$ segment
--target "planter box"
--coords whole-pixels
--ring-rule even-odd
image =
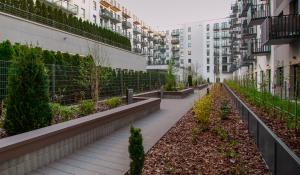
[[[192,88],[187,88],[189,89],[185,89],[178,91],[163,91],[163,98],[172,99],[181,99],[187,97],[189,95],[194,93],[194,89]]]
[[[225,83],[224,86],[227,91],[228,91],[236,106],[241,115],[241,117],[248,126],[249,133],[254,139],[256,143],[258,148],[262,154],[264,160],[269,168],[273,174],[280,175],[294,175],[300,173],[300,159],[281,139],[273,133],[259,117],[249,108],[247,106]]]
[[[142,100],[135,103],[119,107],[87,116],[36,130],[5,138],[0,139],[0,174],[7,174],[12,175],[16,174],[21,175],[31,172],[43,166],[60,159],[89,144],[94,142],[100,138],[107,135],[120,128],[129,124],[133,121],[160,109],[160,104],[161,100],[157,98],[136,98]]]

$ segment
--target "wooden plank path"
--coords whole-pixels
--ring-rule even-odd
[[[99,140],[71,154],[60,160],[39,169],[31,173],[31,175],[100,175],[104,174],[111,175],[122,175],[128,171],[130,162],[128,151],[129,126],[126,126]],[[142,132],[144,143],[145,152],[149,150],[186,112],[192,107],[195,100],[206,93],[206,89],[198,91],[184,99],[163,99],[161,103],[161,110],[134,122],[133,125],[142,129]]]

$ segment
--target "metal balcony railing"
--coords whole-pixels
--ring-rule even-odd
[[[171,40],[171,43],[174,44],[179,44],[179,39],[175,38]]]
[[[113,13],[109,11],[106,9],[102,9],[98,12],[100,12],[100,16],[105,19],[113,19],[114,17],[113,18]]]
[[[141,34],[141,29],[136,27],[133,28],[133,33],[136,34]]]
[[[268,3],[264,4],[251,5],[249,9],[248,10],[247,16],[248,26],[252,27],[250,26],[258,25],[262,24],[265,19],[270,16],[270,7]]]
[[[261,26],[261,32],[262,44],[278,45],[279,44],[287,44],[295,40],[299,39],[300,35],[300,15],[286,15],[282,16],[278,16],[272,17],[267,18]]]
[[[171,36],[179,36],[180,32],[179,34],[179,31],[172,31],[171,34]]]
[[[240,17],[246,17],[247,15],[248,10],[250,5],[252,5],[253,1],[252,3],[253,0],[242,0],[241,10]]]
[[[263,55],[270,54],[271,52],[271,47],[268,45],[263,45],[259,39],[252,39],[248,44],[248,53],[250,56]]]

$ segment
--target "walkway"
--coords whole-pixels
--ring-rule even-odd
[[[128,152],[128,148],[129,126],[127,126],[118,130],[111,134],[91,144],[60,160],[35,171],[31,175],[71,175],[69,174],[78,175],[94,175],[99,174],[118,175],[122,175],[128,171],[130,162]],[[134,122],[134,126],[142,129],[145,151],[147,151],[171,128],[192,106],[195,99],[197,99],[207,91],[200,91],[202,92],[197,91],[192,95],[184,99],[163,99],[161,103],[161,110],[139,120]]]

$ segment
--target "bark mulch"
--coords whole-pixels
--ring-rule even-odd
[[[257,149],[253,140],[249,136],[246,126],[240,118],[236,109],[233,108],[233,103],[229,100],[227,101],[230,108],[230,113],[227,120],[222,120],[220,119],[218,110],[220,106],[220,98],[218,95],[214,97],[213,107],[213,111],[211,115],[211,121],[207,131],[196,132],[195,127],[195,120],[193,112],[189,111],[176,125],[169,130],[147,154],[143,171],[143,174],[200,174],[198,175],[206,174],[210,175],[215,174],[270,174],[262,158]],[[226,95],[226,99],[229,99],[226,92],[222,90],[221,94]]]
[[[266,124],[279,138],[281,138],[284,143],[297,154],[298,157],[300,157],[300,130],[293,129],[289,129],[287,126],[287,120],[285,114],[281,114],[280,112],[276,111],[268,111],[256,106],[248,101],[245,97],[242,96],[237,92],[233,90],[248,107]]]

